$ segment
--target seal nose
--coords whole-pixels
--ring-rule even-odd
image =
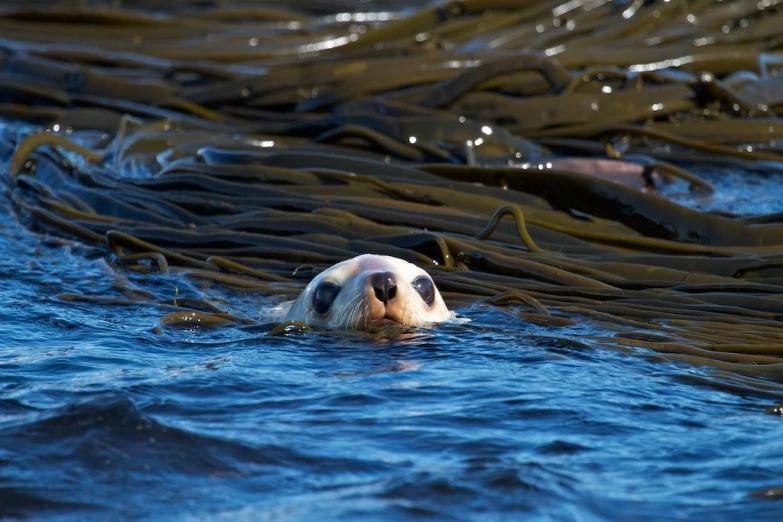
[[[391,272],[379,272],[371,275],[370,279],[370,283],[373,287],[376,298],[383,303],[386,304],[396,296],[397,288],[394,278],[394,274]]]

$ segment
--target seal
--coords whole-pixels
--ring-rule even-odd
[[[407,326],[421,326],[440,322],[450,319],[451,315],[432,279],[425,271],[413,264],[393,256],[365,254],[336,264],[315,277],[298,297],[287,314],[285,321],[300,321],[314,328],[335,330],[348,329],[365,329],[370,326],[402,325]]]

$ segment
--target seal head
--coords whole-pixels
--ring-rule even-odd
[[[412,263],[390,256],[366,254],[336,264],[315,277],[299,296],[287,314],[286,321],[299,321],[319,329],[362,329],[371,326],[398,325],[420,326],[448,320],[451,316],[435,284],[426,272]]]

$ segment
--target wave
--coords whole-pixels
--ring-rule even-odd
[[[379,469],[376,465],[356,459],[302,454],[291,448],[270,444],[255,446],[188,431],[161,423],[142,412],[133,401],[121,395],[111,394],[83,403],[40,414],[0,430],[0,517],[23,517],[64,510],[109,510],[113,513],[123,513],[132,518],[148,515],[156,509],[192,503],[202,493],[230,486],[227,492],[240,490],[273,492],[293,468],[300,477],[309,471],[316,474],[330,473],[334,470],[351,473],[363,473]],[[156,501],[139,502],[139,498],[149,496],[149,491],[156,491]]]

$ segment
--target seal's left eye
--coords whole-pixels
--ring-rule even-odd
[[[431,307],[435,301],[435,289],[432,280],[427,277],[423,276],[414,280],[412,284],[413,288],[417,291],[426,304]]]
[[[313,309],[316,314],[323,315],[327,313],[331,307],[340,290],[339,286],[333,283],[327,282],[319,284],[313,293]]]

